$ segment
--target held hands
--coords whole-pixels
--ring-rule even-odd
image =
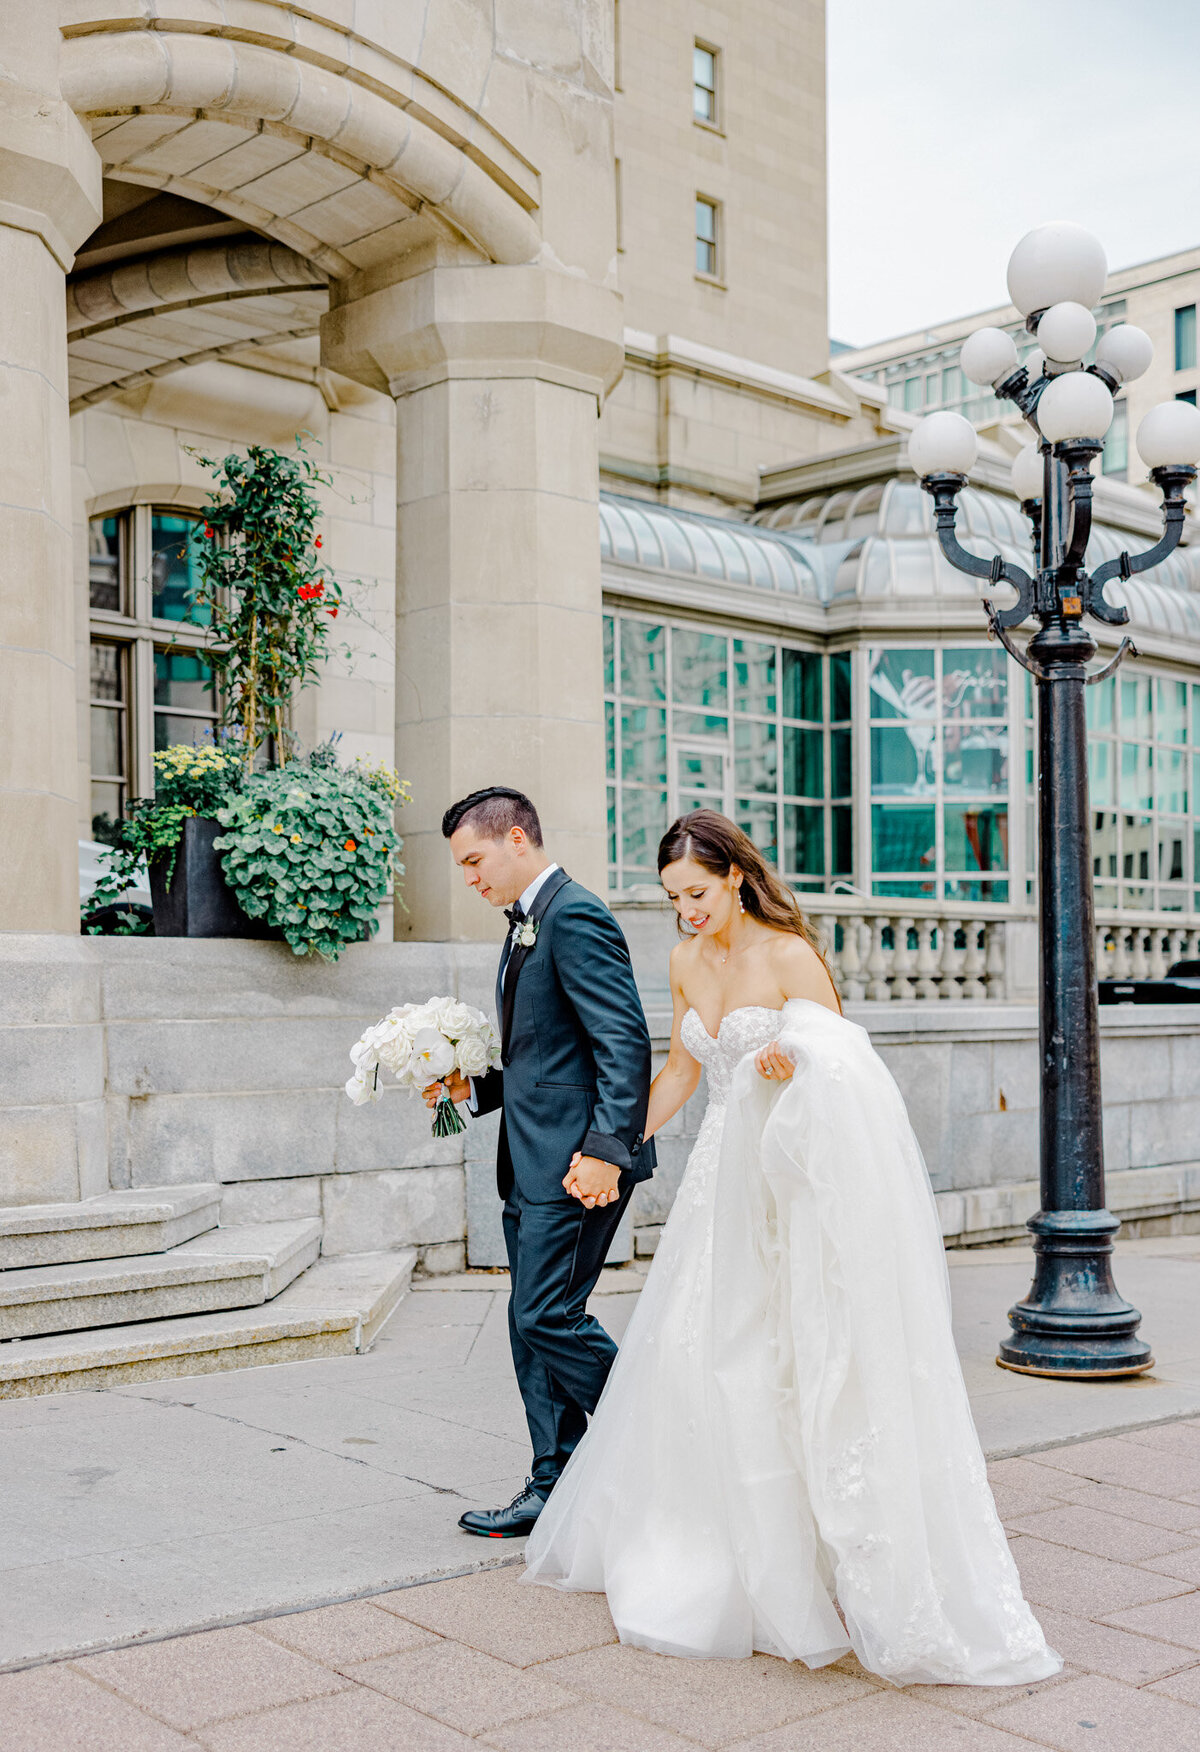
[[[431,1083],[424,1088],[422,1096],[426,1106],[432,1110],[443,1097],[448,1097],[453,1103],[462,1103],[470,1098],[470,1080],[455,1070],[448,1077]]]
[[[578,1199],[588,1210],[615,1202],[618,1196],[619,1169],[614,1165],[576,1151],[562,1184],[570,1195]]]
[[[764,1079],[784,1081],[789,1080],[794,1074],[794,1065],[777,1040],[758,1051],[755,1060],[755,1068]]]

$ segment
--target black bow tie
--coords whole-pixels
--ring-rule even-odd
[[[519,901],[511,907],[504,909],[505,915],[512,926],[524,921],[526,915]]]

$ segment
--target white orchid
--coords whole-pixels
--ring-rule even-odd
[[[407,1068],[408,1074],[415,1082],[424,1079],[423,1087],[448,1075],[455,1068],[455,1047],[437,1028],[427,1028],[419,1031],[414,1040],[412,1053]]]

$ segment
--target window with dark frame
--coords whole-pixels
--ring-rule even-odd
[[[1174,336],[1175,370],[1179,371],[1194,368],[1197,362],[1196,343],[1196,306],[1193,302],[1190,306],[1176,308],[1174,315]]]

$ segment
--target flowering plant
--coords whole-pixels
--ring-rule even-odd
[[[408,802],[409,788],[389,767],[361,763],[349,769],[340,767],[332,745],[324,745],[302,761],[247,775],[239,788],[216,813],[224,832],[213,844],[222,855],[222,872],[244,913],[279,928],[296,955],[315,953],[335,961],[343,946],[372,936],[378,927],[377,910],[404,871],[397,857],[402,844],[394,828],[394,807]]]
[[[349,1052],[355,1070],[344,1089],[355,1105],[380,1099],[379,1066],[391,1071],[402,1088],[417,1092],[456,1071],[467,1077],[477,1076],[499,1063],[500,1049],[494,1028],[482,1011],[450,997],[434,997],[421,1004],[406,1004],[392,1009],[381,1021],[366,1030]],[[452,1101],[444,1094],[435,1107],[432,1129],[434,1138],[450,1137],[466,1129]]]
[[[122,896],[136,883],[140,864],[169,858],[165,881],[170,884],[186,819],[196,816],[213,816],[242,783],[243,770],[239,758],[214,744],[192,745],[177,744],[154,753],[155,797],[133,799],[117,828],[118,842],[100,855],[101,878],[81,907],[85,932],[95,934],[97,927],[87,922],[104,907],[119,905]],[[149,922],[130,910],[120,913],[124,934],[141,934]]]

